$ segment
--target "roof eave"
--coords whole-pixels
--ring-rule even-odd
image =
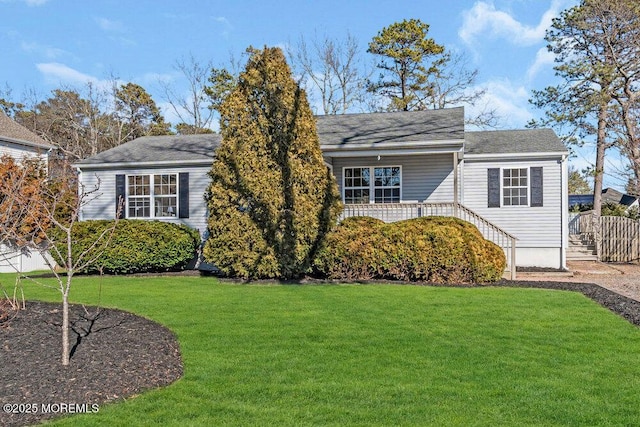
[[[45,150],[47,151],[55,148],[53,145],[34,142],[15,138],[8,137],[0,134],[0,140],[15,144],[37,149]]]
[[[321,144],[320,147],[323,153],[370,150],[393,149],[418,149],[423,148],[427,149],[437,147],[445,147],[450,146],[453,148],[457,148],[464,145],[464,139],[448,139],[450,140],[427,141],[388,142],[368,143],[325,144]]]
[[[498,159],[502,160],[506,159],[531,158],[561,158],[568,155],[570,153],[567,151],[554,151],[552,152],[531,152],[521,153],[517,152],[501,153],[483,153],[481,154],[465,153],[465,158],[471,160],[487,160]]]
[[[135,161],[125,162],[111,162],[89,163],[83,163],[81,162],[75,163],[71,166],[80,170],[87,169],[116,169],[137,167],[146,168],[146,167],[153,168],[168,166],[211,166],[214,160],[213,158],[209,159],[187,160],[152,161],[136,162]]]

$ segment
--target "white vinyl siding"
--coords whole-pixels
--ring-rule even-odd
[[[400,167],[401,174],[400,202],[453,202],[453,154],[444,154],[413,155],[401,156],[385,156],[379,159],[375,157],[337,157],[332,159],[333,170],[341,193],[344,197],[345,184],[343,180],[345,168],[368,167]]]
[[[27,157],[30,158],[39,158],[43,161],[46,161],[48,155],[46,150],[42,149],[38,149],[34,147],[30,147],[25,145],[21,145],[0,140],[0,157],[4,155],[8,155],[13,158],[17,161],[20,161]]]
[[[178,216],[155,218],[164,221],[183,224],[199,230],[201,234],[206,231],[207,223],[207,210],[203,195],[211,181],[208,175],[210,167],[206,166],[198,167],[167,168],[157,169],[152,168],[118,169],[91,169],[86,165],[82,170],[81,180],[87,191],[92,190],[99,182],[99,188],[96,193],[97,197],[88,204],[82,208],[81,220],[104,219],[115,219],[116,205],[116,175],[163,175],[172,174],[177,175],[182,172],[189,172],[189,218],[178,218]]]
[[[464,183],[464,194],[463,204],[474,211],[518,238],[517,247],[542,248],[561,248],[562,224],[562,170],[563,164],[556,160],[545,160],[519,161],[513,160],[485,161],[466,159],[463,167]],[[488,169],[492,168],[509,169],[527,169],[530,173],[533,166],[544,168],[542,174],[544,194],[543,206],[514,206],[488,207]],[[504,183],[501,180],[501,191]]]

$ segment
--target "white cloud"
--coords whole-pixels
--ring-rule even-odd
[[[529,91],[523,86],[515,85],[507,79],[490,81],[482,84],[482,88],[486,90],[482,98],[477,102],[475,106],[466,107],[468,117],[476,115],[488,107],[495,110],[500,119],[499,127],[506,129],[522,129],[533,116],[529,109]]]
[[[554,17],[558,15],[561,5],[561,1],[555,0],[541,18],[539,23],[535,27],[523,24],[508,13],[504,11],[497,10],[493,4],[485,1],[479,1],[469,10],[463,12],[463,24],[458,34],[467,44],[475,44],[476,40],[481,37],[503,38],[513,44],[521,46],[529,46],[541,42],[544,38],[546,29],[550,26]]]
[[[99,27],[101,29],[107,33],[110,33],[109,39],[120,44],[124,46],[137,46],[136,41],[126,37],[122,36],[121,34],[127,33],[126,27],[124,25],[121,21],[117,21],[102,17],[95,17],[94,20]]]
[[[26,52],[39,54],[43,56],[48,59],[56,59],[66,55],[70,55],[70,53],[62,49],[57,48],[40,44],[35,42],[28,42],[22,41],[20,44],[21,49]]]
[[[213,20],[218,23],[222,25],[222,30],[221,35],[227,40],[230,35],[233,29],[233,27],[229,20],[225,17],[220,16],[218,17],[214,17]]]
[[[141,85],[149,85],[163,83],[161,84],[167,83],[167,84],[173,81],[179,76],[177,72],[172,74],[168,73],[159,73],[149,72],[136,79],[136,81],[139,81]]]
[[[53,62],[49,63],[40,63],[36,64],[37,69],[42,73],[48,83],[56,85],[60,84],[64,85],[79,86],[83,86],[89,83],[98,88],[102,89],[106,89],[110,87],[112,82],[108,80],[102,80],[96,77],[86,74],[60,63]]]
[[[551,51],[550,53],[546,47],[538,50],[536,54],[536,57],[534,62],[529,68],[526,76],[528,81],[531,81],[540,71],[544,69],[549,68],[554,64],[555,56]]]

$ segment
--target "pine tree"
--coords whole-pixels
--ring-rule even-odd
[[[214,263],[224,274],[246,278],[297,278],[307,271],[326,233],[336,220],[341,208],[335,180],[323,161],[316,129],[316,123],[304,92],[293,79],[281,49],[266,47],[262,50],[249,49],[250,58],[234,89],[220,105],[222,143],[217,151],[210,175],[212,181],[206,196],[209,210],[208,239],[204,249],[205,260]]]
[[[418,109],[424,109],[423,100],[434,93],[432,77],[437,75],[445,61],[443,46],[436,43],[433,39],[428,37],[429,25],[416,18],[395,23],[382,29],[372,40],[367,51],[381,58],[377,66],[381,71],[380,81],[370,85],[369,91],[377,93],[389,98],[391,102],[387,109],[394,111],[408,111]]]

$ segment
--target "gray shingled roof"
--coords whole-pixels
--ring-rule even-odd
[[[465,154],[498,154],[521,153],[531,153],[568,152],[565,146],[552,129],[525,129],[523,130],[509,130],[465,132]]]
[[[630,207],[639,198],[626,194],[624,194],[612,188],[607,188],[602,190],[602,204],[607,203],[618,204]],[[569,194],[569,206],[570,208],[576,205],[582,204],[584,205],[589,204],[593,204],[594,194]]]
[[[566,152],[566,148],[551,129],[531,129],[523,130],[464,132],[464,108],[450,109],[408,112],[356,114],[321,116],[317,117],[320,142],[325,148],[349,145],[374,146],[378,143],[394,143],[452,141],[465,139],[465,154],[492,154]],[[214,153],[221,141],[219,133],[198,135],[151,136],[139,138],[79,162],[78,166],[97,164],[104,164],[166,162],[184,162],[213,161]]]
[[[46,149],[53,147],[43,139],[37,135],[7,116],[4,112],[0,110],[0,139],[8,140],[11,142],[18,143],[26,146]]]
[[[178,162],[213,161],[215,149],[220,145],[221,137],[217,134],[201,134],[195,135],[148,136],[139,138],[98,154],[82,161],[78,162],[78,166],[92,164],[115,163],[156,162]]]
[[[460,107],[447,109],[409,112],[398,112],[317,116],[318,131],[321,145],[326,146],[354,145],[358,144],[365,145],[380,143],[401,143],[405,142],[459,140],[464,139],[464,109]]]

